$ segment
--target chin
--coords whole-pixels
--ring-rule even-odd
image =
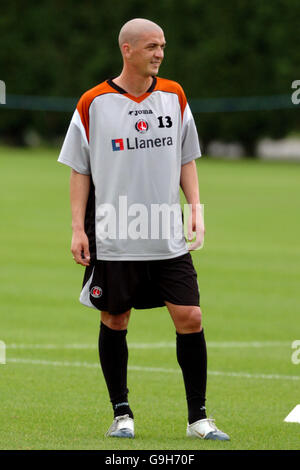
[[[151,73],[151,75],[157,75],[159,71],[159,67],[153,67]]]

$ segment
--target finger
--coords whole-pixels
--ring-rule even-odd
[[[88,241],[84,240],[82,244],[82,246],[80,256],[81,263],[86,266],[87,264],[88,266],[90,262],[90,258],[89,245]]]
[[[79,261],[80,257],[81,250],[80,246],[76,245],[78,246],[72,246],[71,250],[73,257],[73,259],[77,262]]]
[[[90,261],[85,259],[81,257],[79,259],[75,259],[76,263],[86,267],[90,265]]]
[[[193,243],[189,244],[188,248],[190,252],[191,251],[196,250],[202,247],[204,242],[204,231],[202,230],[196,232],[196,239]]]
[[[86,260],[86,262],[90,263],[90,253],[88,245],[85,245],[82,253],[82,258]]]
[[[84,266],[89,266],[90,262],[90,258],[89,253],[85,253],[83,250],[81,253],[80,260],[80,264],[82,264]]]
[[[188,223],[187,230],[188,240],[192,240],[194,236],[193,235],[193,226],[192,215],[190,215],[188,219]]]
[[[196,242],[194,242],[188,245],[188,249],[189,251],[193,251],[197,249],[198,247],[199,249],[199,244]]]
[[[87,266],[89,262],[86,260],[82,258],[83,248],[82,244],[80,244],[71,250],[73,254],[73,258],[77,264],[80,264],[84,266]]]

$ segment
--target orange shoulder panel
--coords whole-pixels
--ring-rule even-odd
[[[115,90],[105,81],[94,87],[89,90],[82,95],[77,105],[77,111],[79,112],[81,120],[86,132],[87,139],[89,142],[89,108],[92,102],[97,96],[108,93],[117,93],[117,91]]]
[[[168,92],[177,94],[179,101],[181,109],[181,115],[183,116],[184,111],[187,103],[187,100],[184,92],[180,84],[174,81],[158,77],[156,77],[157,79],[157,83],[155,89],[156,90]]]

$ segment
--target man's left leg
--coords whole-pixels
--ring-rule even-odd
[[[188,408],[188,420],[187,435],[191,437],[198,437],[204,439],[225,440],[229,440],[229,436],[216,428],[212,419],[207,419],[205,406],[206,394],[207,372],[207,356],[206,343],[202,326],[202,314],[199,306],[190,306],[176,305],[166,301],[165,302],[173,321],[176,329],[176,345],[177,359],[182,371],[186,393],[187,404]]]
[[[201,321],[202,316],[201,311],[199,306],[188,306],[176,305],[166,302],[167,307],[174,323],[176,330],[176,347],[177,359],[182,371],[186,393],[187,404],[188,408],[188,420],[190,424],[200,419],[206,418],[205,404],[206,396],[207,368],[207,355],[205,339]]]

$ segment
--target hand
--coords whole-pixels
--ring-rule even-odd
[[[193,206],[190,212],[188,220],[188,241],[192,241],[195,237],[196,232],[196,240],[188,245],[189,251],[195,250],[201,248],[204,242],[205,228],[204,223],[203,208],[200,203],[195,206]]]
[[[81,264],[83,266],[89,266],[90,264],[90,260],[89,243],[88,238],[86,234],[83,230],[79,231],[74,231],[73,233],[71,247],[71,251],[73,255],[73,259],[75,260],[77,264]]]

